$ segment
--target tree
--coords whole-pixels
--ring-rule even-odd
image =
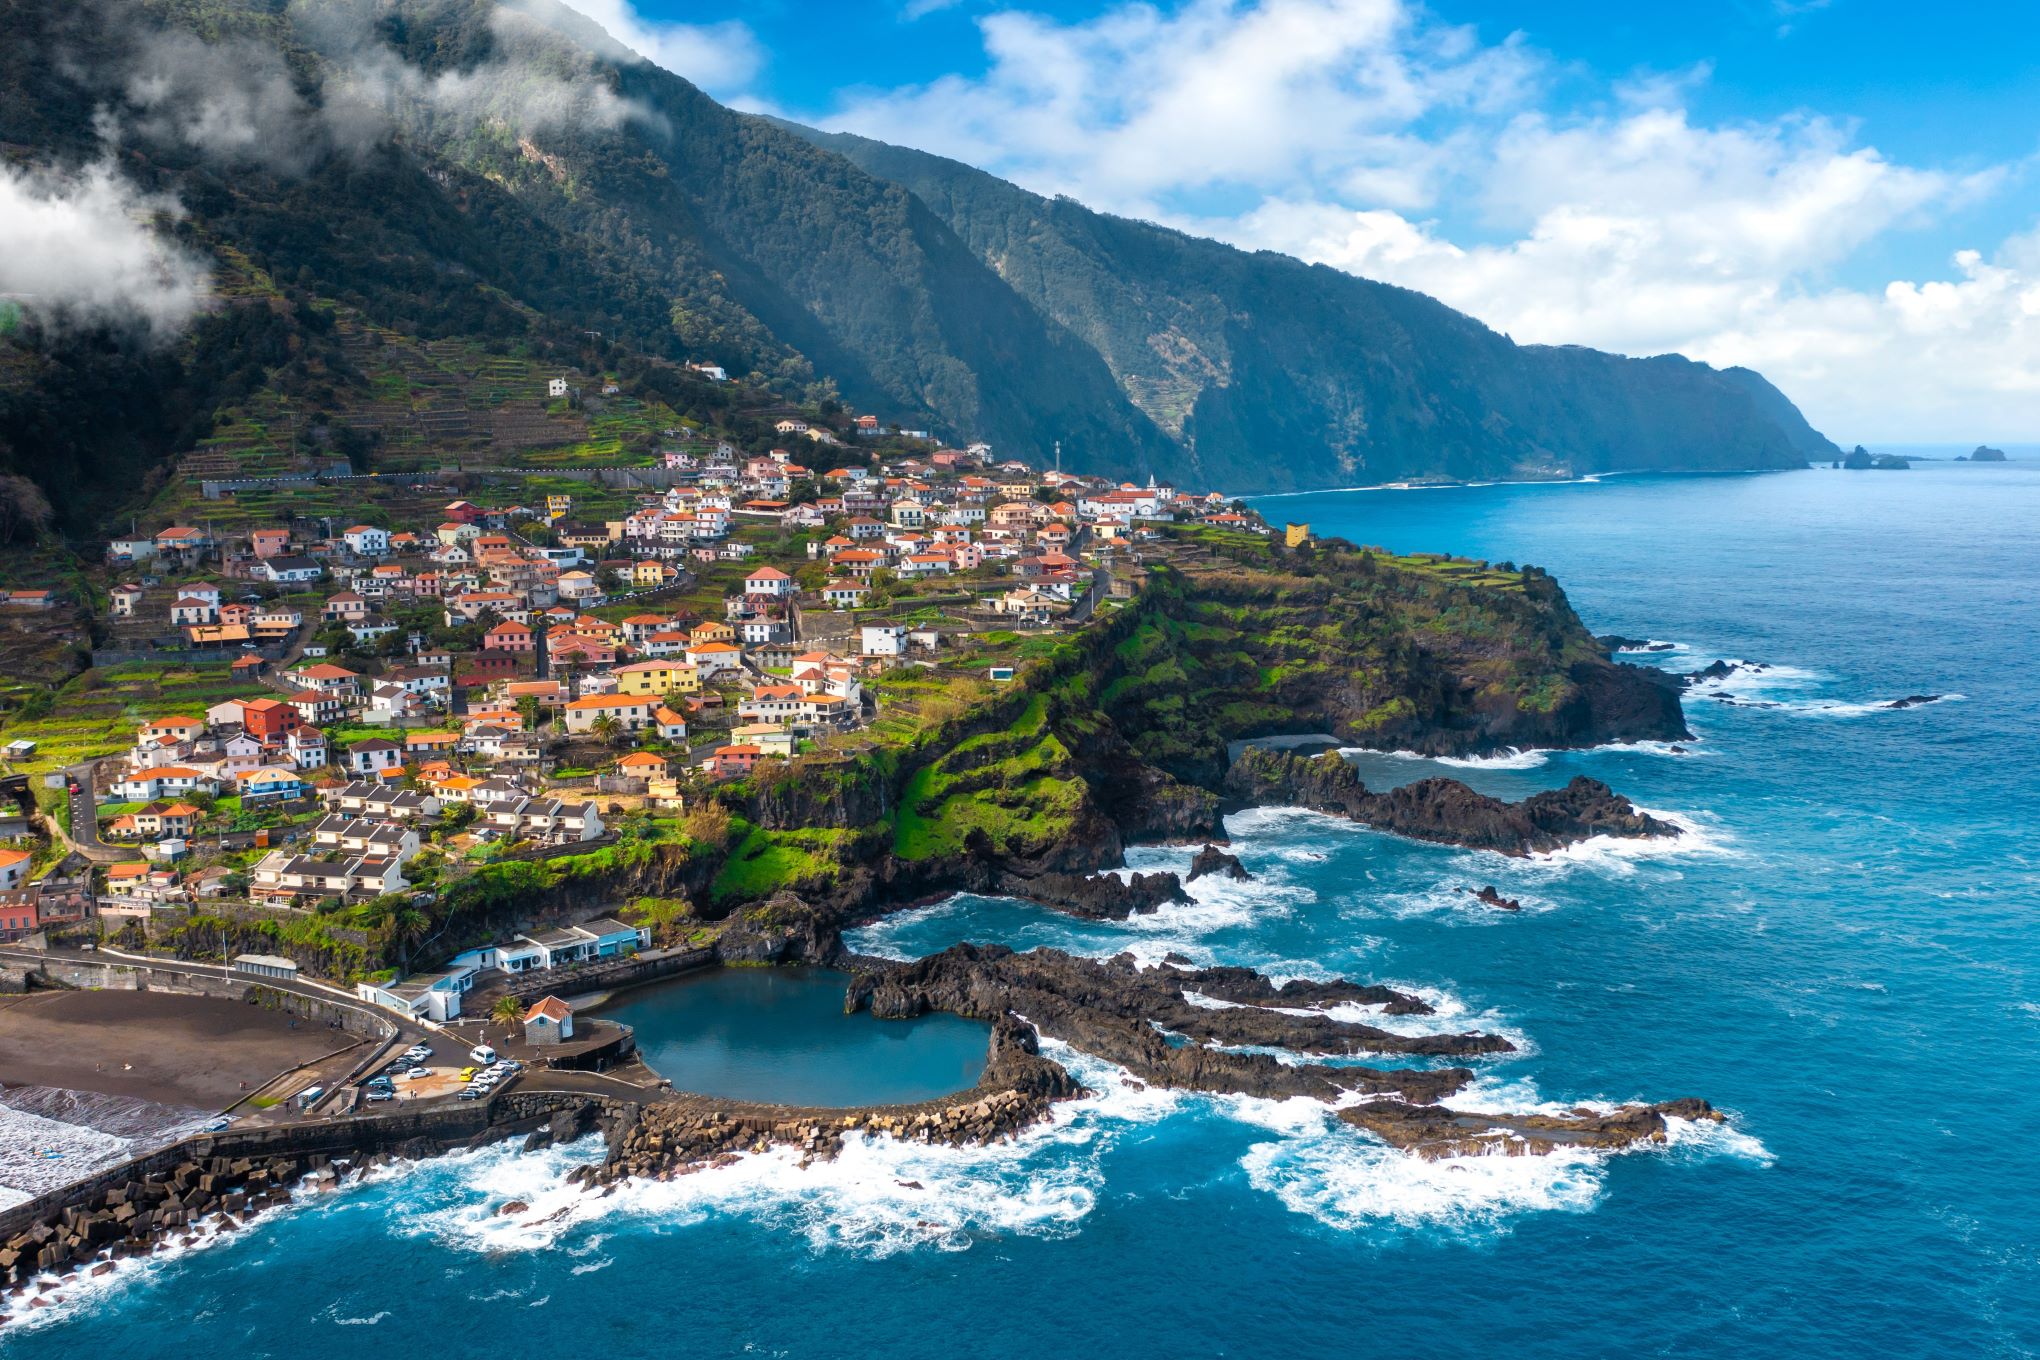
[[[726,845],[731,831],[730,812],[712,798],[704,798],[684,817],[682,829],[692,843],[712,851],[719,851]]]
[[[0,475],[0,541],[12,542],[18,537],[34,539],[48,528],[53,517],[52,505],[42,488],[29,478],[16,474]]]
[[[536,729],[539,719],[539,701],[535,695],[527,694],[519,697],[516,706],[524,730],[529,731]]]
[[[622,725],[616,718],[608,714],[602,714],[591,723],[591,730],[605,742],[614,745],[623,730]]]
[[[392,911],[387,925],[389,942],[398,949],[402,966],[408,969],[410,961],[410,950],[423,938],[431,926],[431,918],[417,907],[405,906]]]
[[[516,1025],[522,1018],[525,1009],[522,1004],[516,997],[506,994],[497,998],[489,1012],[491,1020],[507,1028]]]

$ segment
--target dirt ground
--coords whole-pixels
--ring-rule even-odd
[[[157,992],[84,991],[39,993],[0,999],[0,1085],[34,1084],[100,1092],[201,1109],[222,1109],[287,1069],[319,1057],[349,1042],[349,1036],[314,1021],[292,1022],[291,1017],[242,1002]]]

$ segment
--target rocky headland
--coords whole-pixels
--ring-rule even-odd
[[[1369,790],[1349,762],[1335,755],[1308,757],[1250,747],[1227,775],[1226,792],[1242,806],[1279,805],[1300,807],[1348,819],[1379,830],[1416,839],[1489,850],[1516,857],[1557,850],[1600,835],[1632,839],[1678,836],[1678,828],[1639,810],[1626,798],[1599,781],[1579,775],[1561,789],[1544,791],[1512,804],[1477,792],[1455,779],[1424,779],[1380,793]]]

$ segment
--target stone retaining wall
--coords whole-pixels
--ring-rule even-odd
[[[711,966],[717,961],[716,951],[711,946],[647,956],[643,954],[565,972],[549,971],[520,975],[506,993],[524,1002],[533,1002],[547,995],[571,996],[626,988]]]

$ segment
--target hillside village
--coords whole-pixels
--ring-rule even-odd
[[[107,543],[104,633],[94,669],[155,696],[124,742],[80,740],[56,712],[7,724],[9,768],[28,774],[50,834],[0,863],[0,940],[84,934],[141,948],[201,919],[334,921],[384,929],[482,865],[578,854],[660,834],[723,784],[789,762],[842,760],[908,736],[939,714],[948,690],[978,695],[1054,649],[1056,637],[1132,597],[1171,523],[1267,533],[1259,518],[1216,493],[1043,471],[978,444],[952,449],[853,415],[834,428],[790,416],[773,426],[779,446],[753,452],[682,428],[667,431],[651,463],[658,484],[524,495],[531,482],[407,479],[399,496],[364,494],[363,520],[230,513],[246,486],[207,487],[220,513],[201,522],[141,526]],[[653,930],[605,917],[571,935],[533,930],[466,953],[454,967],[409,984],[388,969],[354,980],[369,1000],[443,1022],[480,965],[520,973],[648,946]],[[0,608],[19,617],[63,608],[60,590],[12,591]]]

